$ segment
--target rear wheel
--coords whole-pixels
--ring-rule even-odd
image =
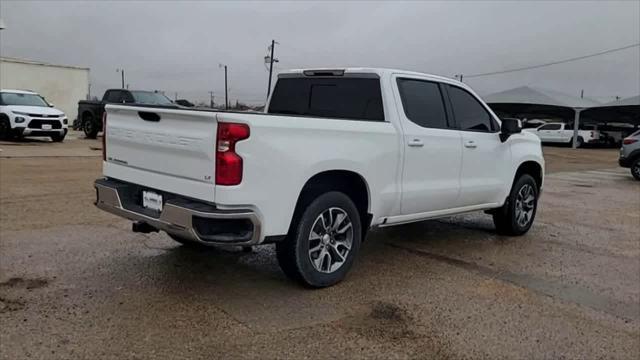
[[[631,166],[630,171],[631,169],[631,173],[635,179],[640,181],[640,157],[638,157],[632,162]]]
[[[319,196],[309,204],[293,227],[286,239],[276,244],[276,252],[279,264],[287,276],[304,284],[311,287],[325,287],[333,285],[343,280],[350,269],[359,250],[361,239],[361,224],[360,215],[352,200],[342,192],[331,191]]]
[[[523,235],[529,230],[533,223],[537,211],[538,189],[536,182],[529,174],[523,174],[515,181],[508,198],[505,204],[494,212],[493,219],[496,229],[500,234],[516,236]]]
[[[580,148],[582,147],[584,143],[584,139],[582,137],[578,137],[576,144],[576,148]],[[570,146],[573,146],[573,138],[572,138],[569,143]]]
[[[94,139],[97,137],[98,131],[98,127],[96,123],[95,122],[94,116],[90,113],[85,113],[83,116],[83,120],[82,125],[83,131],[86,137],[90,139]]]

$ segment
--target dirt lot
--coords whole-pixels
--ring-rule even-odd
[[[545,147],[548,175],[536,224],[525,237],[511,238],[496,235],[488,215],[474,214],[374,231],[366,241],[359,259],[348,279],[334,288],[313,291],[300,288],[283,277],[270,246],[248,253],[237,250],[212,249],[200,252],[183,248],[162,234],[142,235],[129,232],[130,223],[95,209],[92,182],[100,173],[101,153],[89,148],[99,146],[99,142],[72,138],[61,145],[37,141],[0,144],[0,359],[37,359],[262,358],[605,358],[640,359],[640,183],[633,181],[626,170],[616,168],[616,150]]]

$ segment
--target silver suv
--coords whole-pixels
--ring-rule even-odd
[[[640,129],[623,140],[621,149],[620,150],[619,165],[623,167],[630,168],[632,174],[636,180],[640,180]]]

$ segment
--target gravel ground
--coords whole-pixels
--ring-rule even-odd
[[[0,144],[0,359],[35,359],[292,358],[418,358],[441,359],[480,358],[603,358],[640,359],[640,186],[625,169],[616,168],[616,150],[544,147],[548,174],[536,224],[525,237],[511,238],[496,235],[488,215],[474,214],[373,231],[365,243],[359,258],[347,281],[329,289],[305,290],[287,280],[277,267],[272,246],[261,247],[251,253],[215,248],[198,252],[178,245],[162,234],[141,235],[129,232],[130,223],[95,209],[92,181],[100,175],[101,158],[99,141],[71,137],[62,144],[35,141]]]

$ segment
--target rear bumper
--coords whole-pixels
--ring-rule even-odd
[[[138,204],[136,198],[144,187],[111,179],[97,179],[95,185],[97,198],[95,204],[98,208],[130,220],[143,222],[156,229],[164,231],[170,234],[207,245],[256,245],[262,242],[261,231],[261,222],[256,212],[250,209],[236,209],[230,210],[220,209],[215,205],[186,198],[178,195],[160,192],[165,199],[162,211],[157,212],[144,208]]]

